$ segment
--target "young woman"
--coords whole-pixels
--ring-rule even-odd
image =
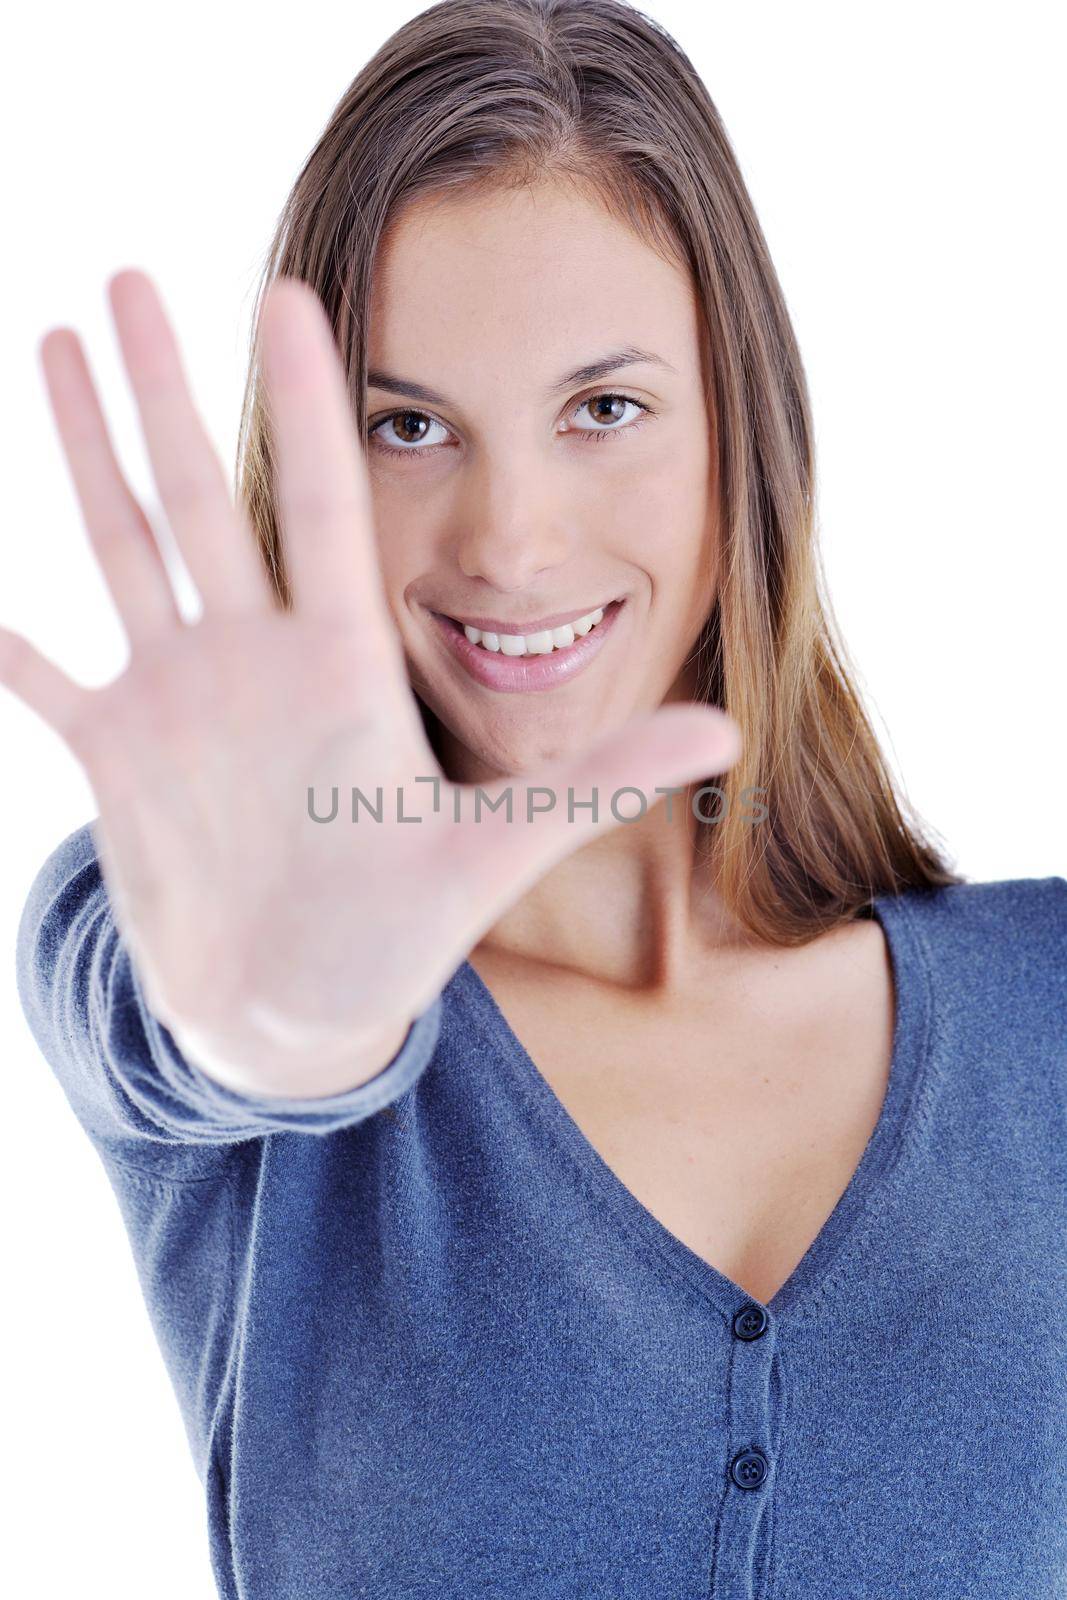
[[[187,390],[175,340],[151,280],[131,269],[110,279],[111,306],[162,501],[205,611],[185,624],[144,515],[121,476],[77,335],[54,328],[41,345],[50,399],[93,546],[130,639],[130,664],[112,685],[86,691],[13,633],[0,638],[0,680],[51,725],[86,768],[100,815],[59,845],[37,874],[18,929],[19,988],[30,1025],[111,1177],[204,1485],[217,1587],[228,1600],[366,1596],[819,1597],[1050,1597],[1067,1592],[1067,880],[963,881],[896,796],[817,584],[811,421],[802,365],[767,248],[714,105],[684,54],[659,26],[617,0],[446,0],[399,29],[357,77],[303,168],[279,224],[258,310],[234,507]]]

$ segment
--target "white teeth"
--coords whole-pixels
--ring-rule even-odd
[[[468,641],[512,657],[550,653],[556,649],[565,648],[573,643],[576,636],[585,636],[604,617],[604,608],[598,608],[584,616],[558,628],[529,635],[516,635],[485,633],[473,626],[465,625],[463,630]]]

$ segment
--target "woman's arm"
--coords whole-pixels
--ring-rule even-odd
[[[195,1173],[210,1162],[211,1149],[274,1131],[287,1130],[322,1134],[362,1120],[400,1096],[429,1064],[437,1040],[442,1001],[440,997],[413,1023],[401,1048],[376,1074],[349,1091],[319,1098],[285,1099],[230,1091],[202,1072],[177,1044],[171,1031],[151,1013],[135,963],[118,929],[97,858],[91,827],[88,823],[63,840],[43,863],[32,883],[17,929],[16,960],[19,996],[31,1030],[83,1127],[109,1160],[154,1172]],[[189,1148],[202,1150],[200,1162]]]

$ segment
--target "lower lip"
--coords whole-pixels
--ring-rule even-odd
[[[459,624],[435,611],[431,614],[448,647],[474,680],[487,687],[501,692],[522,692],[549,689],[569,681],[587,667],[605,643],[625,602],[618,599],[605,608],[603,618],[585,636],[575,638],[573,645],[544,654],[515,657],[489,651],[479,644],[472,644]]]

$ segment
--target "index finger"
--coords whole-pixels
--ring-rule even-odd
[[[326,313],[313,289],[300,280],[283,278],[270,285],[261,318],[263,357],[275,442],[279,507],[285,538],[285,557],[296,609],[356,621],[362,629],[397,640],[386,603],[374,532],[371,490],[340,357]]]

